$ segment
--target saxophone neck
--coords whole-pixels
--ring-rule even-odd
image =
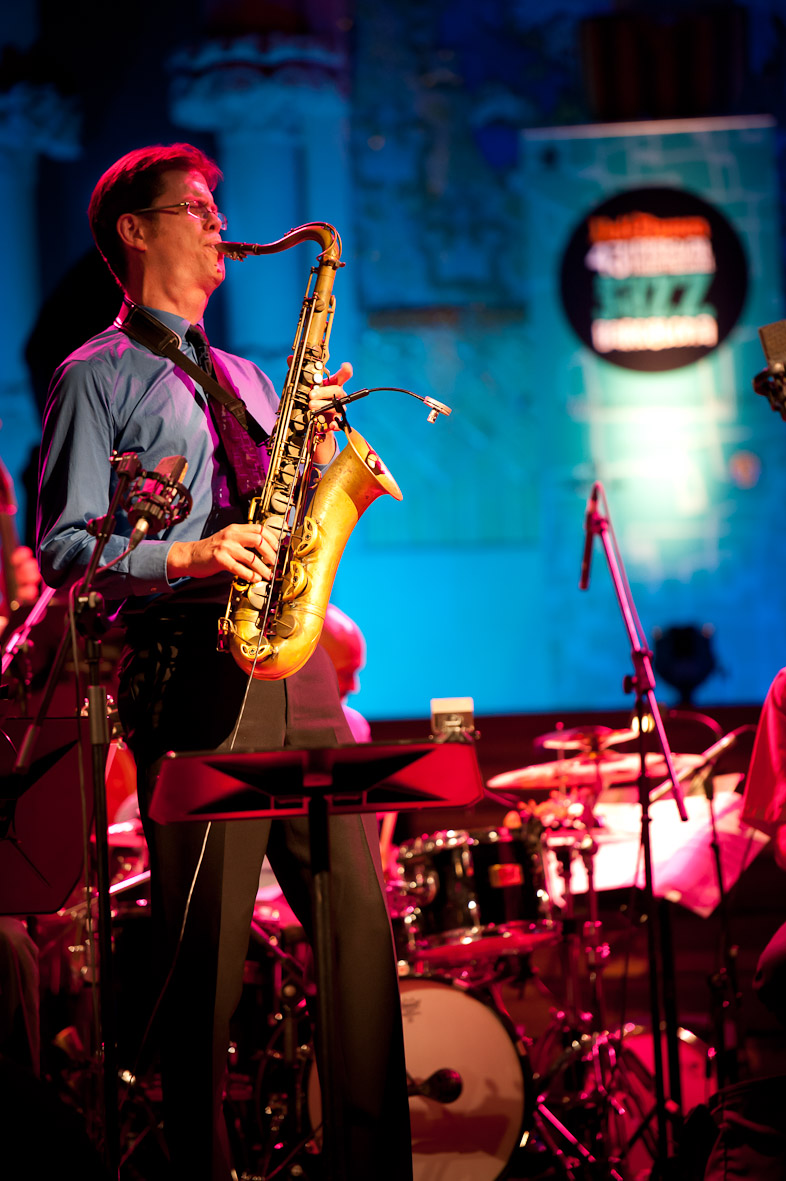
[[[245,259],[249,254],[262,255],[282,252],[305,241],[316,241],[322,248],[318,261],[322,264],[338,267],[344,265],[341,261],[342,242],[336,228],[327,222],[310,222],[293,229],[276,241],[264,244],[236,242],[220,242],[215,245],[218,252],[236,260]]]

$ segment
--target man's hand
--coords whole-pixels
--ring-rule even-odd
[[[335,441],[331,437],[331,433],[340,430],[336,409],[323,409],[336,395],[353,374],[353,366],[348,362],[343,362],[338,370],[320,385],[312,388],[308,409],[317,414],[321,414],[324,424],[320,431],[322,438],[316,447],[314,453],[314,461],[320,464],[326,464],[332,459],[336,449]]]
[[[194,542],[176,542],[172,544],[167,557],[167,575],[170,581],[183,577],[205,578],[224,570],[228,571],[235,577],[252,583],[271,579],[278,541],[277,533],[271,525],[247,524],[233,524],[210,536]]]

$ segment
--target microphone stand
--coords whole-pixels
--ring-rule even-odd
[[[142,468],[135,453],[127,453],[111,461],[117,472],[118,481],[106,515],[90,525],[96,540],[88,567],[71,600],[71,613],[76,627],[84,639],[88,673],[87,710],[91,748],[91,770],[94,805],[98,919],[100,1047],[103,1106],[103,1156],[109,1170],[116,1177],[119,1167],[119,1133],[117,1071],[111,932],[111,905],[107,834],[107,817],[105,770],[109,739],[106,689],[100,682],[99,667],[102,635],[109,629],[102,595],[92,588],[103,551],[113,532],[117,510],[125,498],[129,484]],[[70,619],[56,653],[35,718],[28,727],[13,769],[20,778],[28,773],[42,722],[47,715],[71,640]]]
[[[671,783],[671,790],[682,822],[688,819],[654,691],[655,682],[651,662],[651,653],[643,643],[628,584],[609,538],[609,520],[598,511],[596,496],[587,513],[586,530],[600,537],[630,644],[634,672],[623,679],[624,692],[635,692],[635,711],[638,719],[640,768],[638,778],[639,801],[641,808],[641,841],[644,863],[644,908],[647,921],[650,1014],[653,1042],[655,1105],[658,1156],[651,1174],[652,1179],[664,1177],[668,1152],[667,1108],[664,1080],[663,1052],[661,1042],[660,966],[664,959],[660,936],[660,927],[654,895],[649,806],[644,728],[645,702],[652,717]],[[676,1027],[672,1029],[673,1021],[666,1021],[666,1036],[676,1044]],[[678,1062],[675,1050],[669,1055],[672,1066]],[[589,578],[582,578],[585,590]]]

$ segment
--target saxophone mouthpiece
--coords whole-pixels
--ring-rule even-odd
[[[217,252],[225,255],[232,260],[241,261],[245,259],[249,254],[258,254],[262,252],[257,244],[251,243],[232,242],[220,241],[215,244]]]

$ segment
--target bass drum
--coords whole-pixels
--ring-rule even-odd
[[[414,976],[399,980],[410,1104],[414,1181],[496,1181],[506,1175],[513,1156],[528,1128],[536,1093],[523,1046],[507,1019],[458,982]],[[308,1087],[308,1103],[312,1128],[321,1122],[321,1103],[316,1069],[311,1069]]]

